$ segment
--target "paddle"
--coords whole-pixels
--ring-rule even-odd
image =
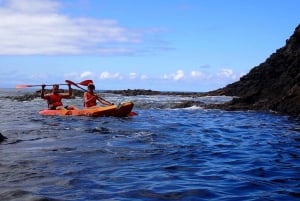
[[[127,115],[130,116],[134,116],[139,114],[137,113],[132,111]]]
[[[74,82],[69,80],[65,80],[65,82],[67,82],[69,84],[73,85],[82,90],[86,92],[87,92],[89,91],[85,89],[80,86],[76,83],[74,83]],[[113,105],[113,104],[106,100],[102,98],[97,96],[97,98],[99,101],[102,100],[112,105]]]
[[[19,84],[17,85],[16,86],[17,89],[21,89],[29,87],[43,86],[43,85],[39,84],[35,85]],[[87,85],[94,82],[91,80],[85,80],[81,82],[76,84],[76,85],[79,84],[85,86],[89,86]],[[50,85],[49,83],[48,85],[44,85],[46,86],[53,86],[53,84]],[[65,83],[63,84],[58,84],[61,85],[69,85]]]

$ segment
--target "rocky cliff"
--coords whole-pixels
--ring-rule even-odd
[[[240,78],[240,80],[225,87],[208,93],[211,95],[223,95],[236,96],[239,98],[234,98],[231,102],[220,107],[231,109],[245,109],[266,110],[270,110],[294,116],[300,116],[300,24],[299,24],[290,38],[286,42],[285,46],[279,49],[269,57],[266,61],[255,67],[246,75]]]

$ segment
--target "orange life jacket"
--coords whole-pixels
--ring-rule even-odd
[[[85,102],[84,100],[84,107],[90,107],[98,105],[97,104],[96,99],[92,100],[88,102]],[[89,92],[86,92],[87,101],[88,100],[90,99],[95,96]]]
[[[56,107],[61,106],[63,106],[62,101],[61,102],[62,98],[60,94],[51,94],[49,95],[48,104],[48,108],[51,109],[56,109]]]

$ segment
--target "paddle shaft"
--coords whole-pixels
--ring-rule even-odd
[[[29,84],[29,85],[24,84],[20,84],[15,87],[21,89],[24,88],[29,87],[44,86],[53,86],[53,84],[49,85],[51,84],[39,84],[33,85]],[[94,82],[91,80],[85,80],[79,83],[76,84],[78,84],[86,86],[88,86],[88,84]],[[59,85],[68,85],[71,83],[64,83],[62,84],[56,84]]]
[[[77,87],[85,92],[89,92],[89,91],[83,88],[77,84],[69,80],[67,80],[65,81],[69,84],[71,84]],[[97,97],[97,98],[100,102],[101,100],[106,102],[112,105],[113,105],[113,104],[106,100],[98,96]]]
[[[23,88],[32,87],[41,86],[53,86],[53,84],[51,85],[50,84],[44,85],[41,84],[33,85],[19,84],[20,85],[16,85],[16,88],[20,89]],[[60,85],[69,85],[67,84],[63,83],[65,84],[57,84]]]

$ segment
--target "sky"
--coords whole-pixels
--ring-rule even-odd
[[[19,84],[48,84],[63,83],[67,80],[78,82],[89,79],[93,80],[98,90],[121,89],[146,89],[164,91],[185,91],[204,92],[224,87],[228,84],[238,81],[240,77],[246,74],[254,67],[265,61],[271,54],[285,45],[286,41],[293,33],[300,20],[299,10],[300,6],[300,0],[143,0],[0,0],[0,88],[14,88]]]

